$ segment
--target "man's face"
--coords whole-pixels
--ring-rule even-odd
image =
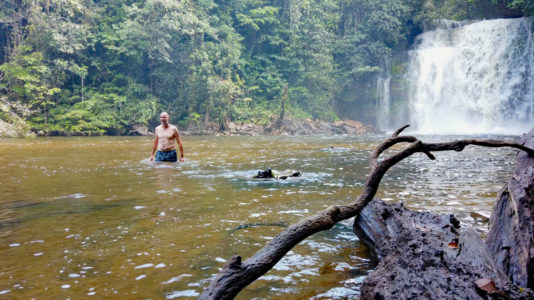
[[[165,125],[168,124],[169,118],[170,117],[166,114],[162,114],[161,113],[160,118],[161,123]]]

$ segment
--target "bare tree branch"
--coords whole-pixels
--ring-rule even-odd
[[[392,137],[396,137],[405,129],[411,125],[408,124],[406,125],[405,125],[402,127],[396,130],[392,135]]]
[[[529,156],[534,157],[534,150],[516,143],[491,140],[460,140],[447,143],[424,143],[414,137],[408,136],[398,136],[408,125],[397,130],[392,137],[377,146],[370,156],[370,163],[371,169],[364,185],[362,194],[351,204],[344,206],[332,206],[295,224],[290,226],[276,236],[250,258],[242,262],[241,257],[236,255],[229,259],[218,275],[203,292],[199,299],[232,299],[245,287],[267,272],[288,252],[301,241],[317,232],[330,229],[338,222],[356,216],[374,197],[378,189],[381,179],[390,168],[399,162],[415,153],[425,153],[431,160],[436,159],[430,151],[462,151],[467,145],[475,145],[487,147],[512,147],[527,152]],[[397,144],[406,142],[410,143],[407,148],[379,162],[378,158],[384,151]]]

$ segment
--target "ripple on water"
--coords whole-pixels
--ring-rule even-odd
[[[194,275],[188,274],[183,274],[181,275],[180,275],[176,277],[174,277],[168,280],[169,281],[162,282],[162,284],[168,284],[179,281],[183,278],[187,277],[191,277]]]
[[[140,269],[153,267],[155,265],[151,263],[147,263],[147,264],[140,265],[135,267],[135,269]]]
[[[343,153],[348,152],[352,150],[351,148],[341,147],[327,147],[329,148],[324,148],[320,150],[324,152],[339,153]]]
[[[321,253],[335,253],[339,250],[340,246],[338,245],[333,244],[329,243],[322,243],[311,240],[306,240],[300,243],[307,245],[311,249]]]
[[[77,193],[73,194],[64,196],[60,196],[55,198],[56,200],[65,199],[78,199],[86,197],[87,196],[81,193]]]
[[[345,287],[335,287],[337,288],[333,288],[322,294],[317,295],[310,298],[311,299],[341,299],[354,298],[358,298],[360,291]]]
[[[278,214],[291,214],[299,216],[302,216],[304,214],[308,214],[309,212],[309,210],[307,209],[304,209],[300,210],[295,210],[279,211]]]
[[[176,291],[169,293],[166,294],[166,298],[169,299],[171,299],[183,297],[196,297],[200,295],[196,290],[185,290],[183,291]]]
[[[272,268],[279,271],[293,271],[299,267],[308,266],[314,266],[317,262],[317,258],[294,253],[293,251],[290,251]]]

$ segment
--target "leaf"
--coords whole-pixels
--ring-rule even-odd
[[[455,242],[451,242],[448,244],[448,248],[454,249],[458,249],[459,247],[459,245]]]
[[[505,298],[505,299],[509,299],[508,298],[502,291],[498,290],[493,280],[492,280],[488,278],[484,278],[482,279],[476,280],[475,283],[478,289],[479,289],[486,292],[491,295],[497,294]]]

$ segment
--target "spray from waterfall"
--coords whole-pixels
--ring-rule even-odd
[[[528,18],[508,19],[487,20],[468,24],[449,21],[441,21],[438,29],[424,33],[418,37],[418,47],[412,51],[408,77],[410,83],[409,100],[411,122],[419,133],[444,134],[522,134],[534,125],[534,53],[533,20]]]

